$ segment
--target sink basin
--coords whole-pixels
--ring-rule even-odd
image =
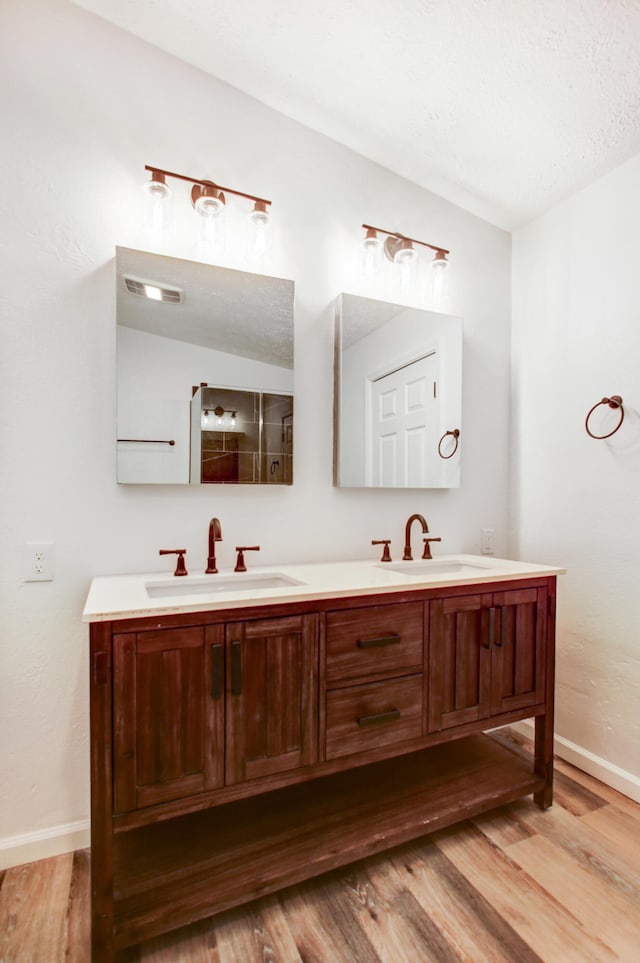
[[[281,588],[293,585],[301,585],[305,583],[280,573],[257,573],[248,575],[244,573],[238,573],[226,576],[173,578],[169,580],[146,582],[144,587],[149,598],[168,598],[183,597],[195,595],[218,595],[227,593],[252,592],[260,590]]]
[[[474,563],[463,560],[451,559],[438,560],[434,559],[427,559],[392,563],[387,563],[381,566],[388,570],[412,577],[423,579],[429,575],[446,574],[459,574],[470,573],[491,568],[487,565]]]

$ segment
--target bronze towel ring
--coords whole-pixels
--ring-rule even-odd
[[[624,410],[622,402],[622,397],[618,395],[614,395],[609,398],[605,397],[594,405],[589,411],[585,420],[585,426],[587,433],[590,437],[598,440],[602,440],[611,437],[620,427],[624,419]],[[613,429],[613,430],[603,435],[597,435],[592,432],[589,427],[589,419],[594,411],[602,405],[608,405],[611,409],[620,409],[620,417],[618,422]]]
[[[460,432],[458,428],[446,431],[439,440],[438,447],[438,453],[441,458],[446,459],[450,458],[454,455],[458,448]],[[448,436],[452,436],[454,439],[454,446],[450,454],[446,455],[442,453],[441,447],[444,440]]]

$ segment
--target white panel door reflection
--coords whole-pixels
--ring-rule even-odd
[[[370,382],[368,449],[368,485],[379,487],[426,487],[432,480],[433,453],[437,446],[437,372],[438,360],[436,350],[383,373]]]

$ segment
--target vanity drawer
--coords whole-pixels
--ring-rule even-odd
[[[422,733],[422,674],[334,690],[326,694],[326,756],[327,760],[388,745],[419,737]]]
[[[393,673],[414,667],[423,667],[423,602],[394,604],[370,606],[352,610],[330,612],[327,616],[326,633],[326,679],[328,685],[342,680],[383,673]]]

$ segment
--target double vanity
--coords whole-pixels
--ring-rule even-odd
[[[83,615],[91,626],[92,961],[113,960],[137,943],[532,793],[541,808],[551,805],[556,568],[484,557],[463,555],[402,562],[359,561],[270,567],[249,566],[249,571],[211,575],[133,575],[95,578]],[[519,755],[486,730],[535,716],[534,757]]]

